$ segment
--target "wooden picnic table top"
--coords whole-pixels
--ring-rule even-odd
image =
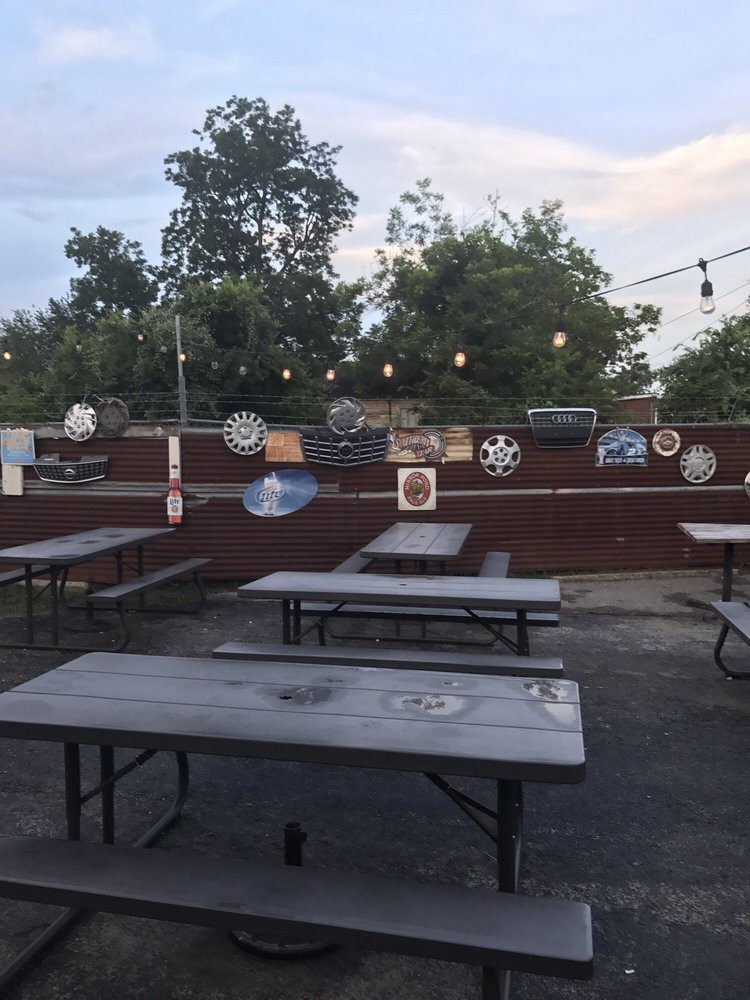
[[[379,558],[448,561],[459,557],[472,527],[470,523],[404,522],[397,522],[360,550],[362,556],[375,559]]]
[[[307,600],[438,607],[528,611],[558,611],[561,605],[559,582],[554,579],[536,579],[451,576],[418,576],[278,571],[242,586],[237,590],[240,597],[256,599]]]
[[[750,542],[750,524],[714,523],[702,523],[680,522],[677,526],[696,543],[737,543]]]
[[[517,780],[572,783],[583,780],[585,764],[577,684],[568,680],[500,677],[338,665],[300,664],[97,652],[81,656],[0,695],[0,737],[165,750]]]
[[[54,566],[69,566],[88,561],[100,556],[139,546],[153,540],[173,533],[175,529],[168,527],[102,527],[81,532],[53,537],[0,550],[0,563],[27,564],[39,563]]]

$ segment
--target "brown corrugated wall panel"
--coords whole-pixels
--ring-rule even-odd
[[[577,449],[538,449],[527,426],[472,428],[474,456],[471,461],[436,463],[437,509],[431,512],[397,510],[397,462],[343,468],[301,463],[319,481],[318,497],[304,509],[282,518],[259,518],[248,513],[241,502],[245,488],[268,470],[285,467],[265,460],[264,453],[240,457],[225,446],[220,427],[209,431],[187,430],[181,434],[185,518],[171,539],[146,548],[149,568],[193,554],[212,557],[208,578],[241,582],[277,569],[329,569],[397,520],[466,521],[475,525],[455,572],[475,572],[488,548],[509,550],[512,573],[719,566],[721,547],[692,545],[676,526],[679,521],[750,522],[750,501],[742,485],[750,464],[750,426],[680,425],[681,447],[675,456],[661,457],[649,447],[649,467],[597,468],[594,463],[596,440],[608,428],[597,427],[590,445]],[[37,453],[57,450],[66,458],[87,454],[110,455],[108,480],[88,486],[50,486],[39,483],[28,469],[24,497],[0,497],[0,547],[103,525],[157,525],[166,524],[167,435],[90,440],[83,446],[47,438],[37,444]],[[521,447],[521,463],[511,475],[497,479],[478,464],[482,442],[498,434],[513,438]],[[679,454],[696,442],[712,448],[717,458],[716,474],[703,485],[691,485],[680,475]],[[103,560],[81,568],[80,574],[94,580],[112,579],[111,566]],[[650,442],[656,427],[636,427]],[[750,558],[740,546],[738,561]]]

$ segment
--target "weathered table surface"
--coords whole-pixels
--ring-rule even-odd
[[[137,547],[153,540],[173,533],[175,529],[167,527],[142,528],[104,527],[72,534],[57,536],[0,550],[0,563],[25,564],[47,564],[60,567],[73,565],[129,548]]]
[[[368,558],[407,559],[423,562],[430,560],[442,562],[458,559],[472,527],[470,523],[445,523],[397,522],[360,550],[361,555]]]
[[[310,600],[334,602],[363,602],[372,604],[528,611],[556,611],[560,609],[560,583],[554,579],[535,579],[449,576],[415,576],[278,571],[242,586],[237,590],[240,597],[256,599],[278,599],[283,601]]]
[[[97,652],[79,657],[0,695],[0,737],[166,750],[460,775],[486,778],[572,783],[583,781],[585,764],[577,684],[568,680],[495,677],[397,669],[258,662]]]

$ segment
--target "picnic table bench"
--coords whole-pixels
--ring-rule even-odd
[[[213,650],[212,656],[219,659],[261,660],[279,662],[346,664],[370,667],[390,667],[507,676],[542,677],[563,677],[563,661],[557,657],[520,657],[514,654],[476,653],[460,653],[437,651],[424,652],[376,647],[367,649],[363,647],[291,645],[264,643],[251,643],[235,641],[225,643]]]
[[[9,836],[0,838],[0,896],[84,909],[177,921],[361,947],[481,966],[483,1000],[507,1000],[511,971],[581,979],[592,975],[591,918],[586,903],[517,895],[522,825],[522,781],[574,783],[582,780],[585,766],[576,684],[554,679],[530,687],[521,678],[451,676],[451,693],[461,710],[433,713],[428,709],[438,695],[445,706],[445,673],[368,670],[353,666],[284,664],[91,652],[0,695],[0,738],[64,743],[67,840]],[[498,890],[199,855],[193,852],[115,846],[112,748],[117,746],[199,753],[426,773],[434,769],[450,775],[495,779],[497,810],[483,808],[482,815],[494,817],[493,829],[482,827],[495,845]],[[102,844],[80,843],[82,803],[92,795],[81,796],[80,744],[98,746],[102,755]],[[0,975],[1,989],[55,938],[46,932]],[[451,788],[469,815],[476,801]],[[177,814],[187,790],[186,766]],[[294,693],[317,692],[321,697],[296,697]]]
[[[124,635],[117,652],[125,649],[131,638],[124,606],[127,599],[136,596],[141,597],[147,592],[161,587],[170,582],[190,575],[198,591],[198,599],[179,608],[169,607],[169,612],[192,613],[197,611],[205,604],[206,595],[200,573],[201,569],[210,564],[211,558],[196,557],[136,576],[131,579],[91,593],[87,598],[87,604],[100,609],[113,609],[118,612]]]
[[[750,607],[745,602],[737,601],[718,601],[711,604],[724,623],[721,627],[714,650],[714,658],[717,665],[727,678],[738,679],[750,679],[750,671],[739,671],[726,665],[722,658],[722,650],[730,630],[745,642],[750,644]]]

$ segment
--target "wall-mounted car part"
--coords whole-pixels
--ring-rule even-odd
[[[692,483],[703,483],[712,477],[716,469],[717,462],[714,452],[706,446],[699,444],[688,447],[680,456],[680,467],[683,478]]]
[[[60,459],[59,453],[51,453],[40,456],[34,464],[34,468],[40,480],[52,483],[82,483],[104,478],[107,472],[108,462],[108,456],[83,456],[73,460]]]
[[[304,427],[299,429],[302,448],[305,459],[310,462],[339,466],[352,466],[381,461],[385,458],[388,438],[388,428],[384,427],[357,433],[350,433],[344,436],[333,431],[317,427]]]
[[[578,407],[568,408],[537,408],[528,410],[528,416],[536,446],[540,448],[569,448],[586,446],[590,441],[596,420],[596,410],[592,408]]]
[[[328,408],[326,420],[330,429],[339,434],[352,433],[362,430],[365,426],[366,420],[366,410],[364,404],[359,400],[353,397],[342,397],[333,401]]]
[[[495,477],[504,477],[511,474],[520,465],[521,452],[520,447],[514,439],[504,435],[495,435],[484,442],[480,450],[480,463],[487,473]]]
[[[99,436],[110,438],[117,438],[123,436],[129,425],[129,412],[127,406],[121,399],[114,397],[109,397],[101,400],[96,407],[97,427]]]
[[[255,413],[242,411],[234,414],[226,420],[223,432],[225,442],[230,449],[238,454],[247,455],[255,454],[263,448],[266,442],[268,434],[266,423]]]
[[[652,439],[652,446],[657,453],[662,456],[668,457],[676,454],[680,447],[681,441],[679,434],[675,431],[667,428],[663,428],[655,433]]]
[[[74,441],[78,442],[86,440],[94,434],[97,426],[97,416],[93,407],[86,403],[73,404],[64,415],[64,428],[68,437]]]

